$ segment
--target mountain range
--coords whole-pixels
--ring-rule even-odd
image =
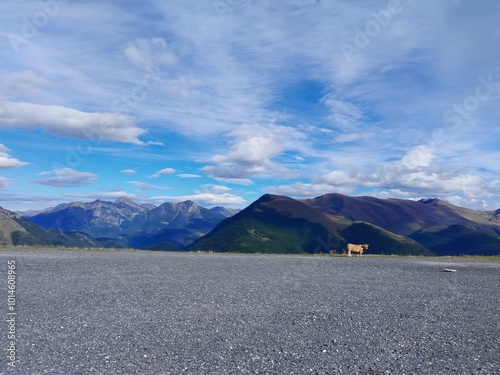
[[[208,209],[189,201],[174,203],[167,202],[159,206],[138,204],[124,197],[112,202],[99,200],[87,203],[74,202],[47,209],[41,212],[24,213],[25,217],[4,209],[0,209],[0,245],[32,244],[66,246],[105,247],[129,247],[155,250],[284,253],[342,253],[347,243],[369,243],[368,254],[439,255],[495,255],[500,253],[500,211],[478,211],[456,206],[439,199],[423,199],[419,201],[399,199],[382,199],[371,197],[353,197],[332,193],[309,199],[293,199],[285,196],[266,194],[241,211],[219,207]]]
[[[178,203],[165,203],[159,206],[149,205],[139,205],[127,198],[122,197],[113,202],[98,200],[87,203],[75,202],[58,206],[29,217],[30,221],[48,229],[70,232],[76,231],[85,233],[97,239],[108,238],[125,247],[168,250],[180,250],[208,232],[217,224],[237,211],[220,207],[208,209],[202,207],[189,200]]]
[[[368,253],[377,254],[434,255],[495,255],[500,253],[500,209],[496,211],[476,211],[456,206],[438,199],[423,199],[419,201],[396,199],[380,199],[372,197],[351,197],[339,194],[328,194],[310,199],[296,200],[282,196],[266,194],[244,210],[220,223],[213,231],[193,243],[188,249],[193,250],[230,251],[242,252],[299,253],[343,252],[347,243],[366,243],[370,245]]]

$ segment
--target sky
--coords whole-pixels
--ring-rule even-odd
[[[498,19],[500,4],[497,0],[474,1],[466,0],[369,0],[150,0],[140,1],[18,0],[0,2],[0,206],[12,210],[42,209],[71,201],[115,200],[123,195],[139,203],[162,204],[190,199],[205,207],[221,206],[243,208],[266,193],[308,198],[330,193],[387,198],[416,199],[436,197],[464,207],[485,210],[500,209],[500,29]]]

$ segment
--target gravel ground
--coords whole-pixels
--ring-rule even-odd
[[[7,307],[7,262],[16,260],[16,368],[11,371],[4,352],[0,361],[0,374],[127,374],[354,374],[358,375],[405,374],[500,374],[500,262],[429,258],[240,255],[123,251],[4,251],[0,252],[2,296],[1,309],[4,322],[9,318]],[[8,346],[8,323],[0,326],[0,344],[5,350]],[[457,272],[443,272],[444,268],[456,268]]]

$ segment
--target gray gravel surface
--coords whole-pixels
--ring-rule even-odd
[[[0,252],[3,321],[7,320],[7,261],[14,258],[17,267],[16,302],[17,368],[10,372],[4,352],[0,361],[0,374],[155,374],[398,374],[500,374],[500,262],[461,260],[441,258],[409,258],[242,255],[119,251],[4,251]],[[0,341],[3,349],[8,346],[6,322],[0,327]],[[444,268],[457,269],[454,273],[442,272]]]

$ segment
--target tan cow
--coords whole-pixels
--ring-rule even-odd
[[[369,244],[354,244],[348,243],[347,246],[347,252],[349,257],[352,257],[352,253],[358,253],[358,256],[362,256],[363,252],[367,250],[369,246]]]

